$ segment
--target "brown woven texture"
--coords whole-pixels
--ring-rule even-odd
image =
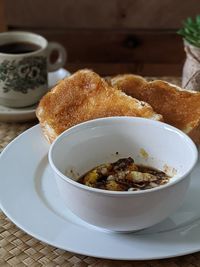
[[[138,267],[200,267],[200,253],[197,253],[181,257],[163,260],[143,261],[119,261],[99,259],[76,254],[61,250],[45,244],[30,236],[18,228],[0,211],[0,267],[14,266],[19,267],[28,266],[33,267],[44,266],[48,267],[61,266],[71,266],[82,267],[86,266],[105,267],[131,267],[129,266]],[[0,123],[0,151],[12,140],[21,133],[38,122],[37,121],[33,122],[21,123]],[[180,84],[180,79],[176,78],[165,78],[167,77],[161,79],[177,84]]]
[[[12,140],[27,129],[31,127],[38,122],[36,120],[35,122],[27,123],[6,123],[0,122],[0,151]]]
[[[119,261],[99,259],[76,254],[64,251],[45,244],[28,235],[19,229],[2,214],[4,213],[0,213],[0,267],[21,266],[26,266],[31,267],[44,266],[48,267],[61,266],[66,267],[70,266],[83,267],[87,266],[96,267],[131,267],[129,266],[138,267],[195,267],[200,266],[200,253],[197,253],[181,257],[163,260],[143,261]]]

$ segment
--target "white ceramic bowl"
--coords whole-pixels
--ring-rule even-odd
[[[197,162],[198,153],[196,147],[190,138],[182,132],[175,128],[167,124],[147,119],[130,117],[113,117],[93,120],[83,123],[69,129],[60,135],[52,144],[49,153],[49,161],[54,173],[60,194],[69,209],[75,214],[90,224],[112,231],[133,231],[149,227],[163,220],[176,210],[182,203],[189,185],[190,179],[189,174]],[[167,170],[168,174],[174,175],[167,184],[159,187],[142,191],[132,192],[125,192],[109,191],[87,187],[75,181],[79,175],[82,175],[97,165],[107,162],[112,162],[124,157],[132,156],[136,163],[143,164],[157,168],[161,170]]]

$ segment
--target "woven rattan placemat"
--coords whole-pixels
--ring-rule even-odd
[[[61,266],[70,266],[83,267],[87,266],[104,267],[122,267],[120,266],[129,267],[199,267],[200,265],[200,253],[197,253],[185,256],[174,258],[162,260],[144,261],[122,261],[106,260],[89,257],[68,252],[53,247],[45,244],[33,238],[29,235],[25,233],[14,225],[9,219],[5,217],[3,213],[0,213],[0,267],[20,266],[18,267],[25,266],[31,267],[44,266],[48,267]]]
[[[27,129],[31,127],[38,122],[36,120],[35,122],[19,123],[6,123],[0,122],[0,153],[6,145],[12,140]]]
[[[191,254],[186,256],[163,260],[143,261],[118,261],[99,259],[76,254],[61,250],[45,244],[32,237],[21,230],[17,227],[0,211],[0,267],[14,266],[18,267],[25,266],[35,267],[44,266],[48,267],[61,266],[71,266],[82,267],[86,266],[105,267],[124,267],[177,267],[200,267],[200,253]],[[18,135],[38,122],[34,122],[20,123],[0,123],[0,151],[12,140]],[[167,78],[168,81],[178,84],[180,83],[180,79],[174,78]]]

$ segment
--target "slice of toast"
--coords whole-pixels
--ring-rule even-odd
[[[39,120],[44,133],[49,142],[51,142],[61,133],[72,126],[85,121],[97,118],[115,116],[134,116],[147,118],[157,120],[162,120],[162,116],[154,112],[150,105],[142,101],[133,98],[120,91],[113,88],[107,84],[107,82],[98,75],[92,71],[86,69],[79,71],[67,78],[66,78],[59,83],[49,92],[42,98],[36,110],[36,114]]]
[[[176,127],[180,129],[189,135],[196,143],[200,144],[200,93],[198,92],[186,90],[179,87],[163,81],[157,80],[148,83],[145,79],[140,76],[129,74],[124,75],[119,75],[115,77],[110,80],[110,84],[116,88],[119,89],[129,95],[136,98],[141,101],[145,101],[150,104],[157,113],[162,114],[165,122]]]

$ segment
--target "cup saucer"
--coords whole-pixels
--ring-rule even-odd
[[[31,106],[22,108],[13,108],[7,107],[0,105],[0,121],[3,122],[21,122],[26,121],[33,120],[36,118],[35,113],[35,111],[37,104]],[[69,76],[70,74],[68,71],[63,68],[60,69],[54,72],[49,72],[48,75],[48,80],[49,88],[53,87],[56,83],[58,81],[64,78]]]

